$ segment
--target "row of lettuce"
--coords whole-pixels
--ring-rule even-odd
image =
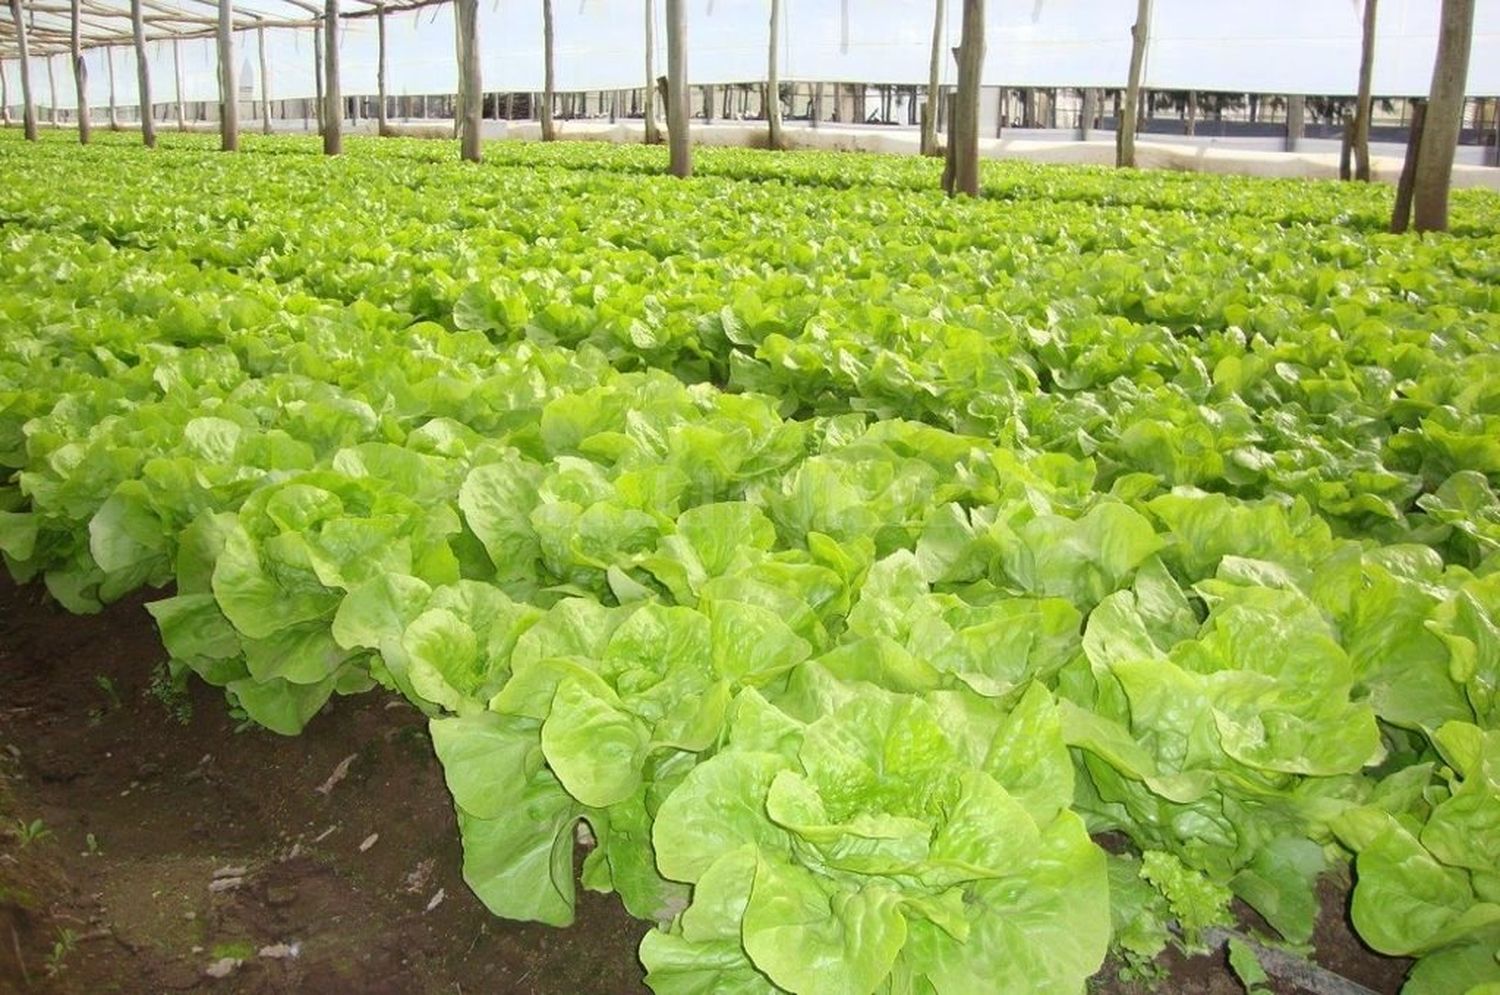
[[[1458,319],[1438,344],[1415,308],[1397,329],[1362,326],[1377,358],[1360,362],[1355,329],[1286,331],[1283,358],[1207,335],[1096,343],[1131,363],[1155,341],[1176,386],[1196,366],[1259,433],[1276,426],[1398,477],[1385,536],[1269,475],[1231,488],[1222,475],[1180,481],[1127,449],[1110,411],[1130,409],[1129,396],[1057,380],[1078,358],[1015,382],[1021,404],[1062,396],[1104,410],[1085,452],[1030,434],[977,431],[912,419],[870,379],[849,378],[842,406],[791,401],[794,377],[731,393],[652,369],[649,352],[544,342],[469,321],[415,322],[401,311],[316,297],[306,287],[161,246],[143,252],[35,224],[5,228],[0,275],[0,462],[16,475],[0,495],[0,549],[17,577],[39,576],[73,610],[88,611],[143,585],[176,584],[152,609],[175,666],[222,687],[251,718],[284,734],[299,731],[331,697],[385,685],[424,709],[460,815],[467,881],[498,915],[567,924],[576,874],[655,923],[641,951],[657,992],[1077,992],[1099,967],[1110,939],[1127,959],[1149,959],[1178,927],[1190,941],[1240,897],[1292,945],[1312,938],[1317,875],[1355,858],[1354,922],[1376,950],[1417,957],[1409,992],[1461,992],[1499,981],[1500,603],[1486,419],[1496,418],[1492,339]],[[874,365],[922,355],[923,339],[864,333]],[[1216,426],[1230,420],[1208,394],[1185,406]],[[1351,396],[1336,392],[1382,365],[1407,388],[1372,379]],[[1128,853],[1109,855],[1090,836],[1115,830],[1131,841]],[[704,331],[741,320],[716,310],[694,327]],[[1084,335],[1057,330],[1058,348],[1080,348]],[[575,870],[580,826],[594,844]]]
[[[821,170],[842,170],[844,190],[708,179],[692,186],[611,171],[648,152],[581,146],[505,154],[538,156],[545,169],[496,168],[480,174],[425,160],[427,145],[373,145],[335,168],[314,155],[122,157],[117,147],[94,150],[109,166],[83,177],[61,149],[34,165],[39,182],[0,192],[0,215],[15,228],[101,241],[334,304],[361,304],[504,342],[596,348],[615,369],[663,369],[684,380],[775,396],[780,413],[800,418],[860,411],[1094,461],[1101,490],[1144,472],[1166,487],[1188,485],[1247,498],[1300,496],[1342,533],[1401,543],[1448,536],[1445,558],[1475,566],[1500,538],[1490,478],[1499,471],[1500,278],[1491,236],[1426,242],[1356,234],[1328,225],[1272,224],[1237,213],[1139,212],[1072,199],[957,204],[917,191],[885,197],[852,183],[905,165],[808,156]],[[165,303],[149,295],[121,302],[127,317],[168,312],[170,334],[188,341],[210,322],[198,287]],[[1051,174],[1054,188],[1092,187],[1093,174]],[[1248,186],[1268,205],[1297,206],[1290,193]],[[1334,187],[1302,196],[1339,203]]]

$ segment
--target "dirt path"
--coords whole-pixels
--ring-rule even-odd
[[[207,991],[230,993],[643,993],[635,947],[644,928],[611,897],[582,893],[577,924],[567,931],[507,922],[489,915],[463,884],[455,819],[420,714],[380,692],[338,700],[297,739],[253,729],[237,731],[220,694],[196,681],[185,698],[165,701],[151,690],[154,669],[165,657],[140,597],[89,618],[67,615],[36,586],[20,588],[0,579],[0,820],[0,931],[0,992],[73,993]],[[223,957],[245,960],[224,979],[209,978],[204,971]],[[351,755],[346,776],[324,796],[315,790]],[[41,836],[23,844],[15,829],[35,820]],[[257,956],[280,943],[297,956]]]

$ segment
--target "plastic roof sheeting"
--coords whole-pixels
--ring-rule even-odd
[[[1143,84],[1149,88],[1353,95],[1359,56],[1362,0],[1156,0]],[[985,85],[1118,87],[1125,83],[1135,0],[990,0]],[[924,85],[927,78],[933,7],[922,0],[784,0],[781,77],[795,81],[846,81]],[[645,81],[642,0],[555,0],[558,91],[634,88]],[[766,79],[768,0],[688,0],[689,76],[693,83],[744,83]],[[452,6],[443,4],[388,15],[388,92],[392,95],[454,92],[457,83]],[[1373,90],[1381,96],[1420,96],[1428,91],[1437,32],[1438,0],[1380,0]],[[541,0],[480,0],[481,60],[485,91],[525,91],[542,89]],[[312,28],[265,28],[271,100],[302,98],[315,94]],[[340,26],[341,82],[345,95],[376,93],[377,27],[374,17],[356,17]],[[1471,96],[1500,96],[1500,63],[1483,55],[1500,50],[1500,0],[1478,0],[1468,91]],[[181,40],[184,98],[192,102],[218,99],[212,38]],[[165,103],[175,99],[172,41],[147,42],[155,100]],[[257,35],[243,30],[235,35],[242,87],[259,96]],[[116,100],[122,107],[135,104],[134,54],[130,46],[114,46]],[[104,50],[88,51],[90,102],[102,107],[109,100]],[[72,78],[66,55],[55,59],[59,106],[72,106]],[[38,104],[50,104],[45,61],[34,56],[32,80]],[[665,73],[664,1],[658,0],[656,73]],[[949,45],[957,45],[962,0],[948,0]],[[13,104],[19,101],[17,64],[13,58],[3,64]],[[957,77],[950,57],[944,60],[946,83]],[[345,11],[368,9],[346,1]]]

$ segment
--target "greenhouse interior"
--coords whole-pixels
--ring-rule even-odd
[[[170,992],[572,995],[1497,995],[1500,991],[1500,61],[1499,0],[8,0],[0,26],[0,993],[51,995]]]

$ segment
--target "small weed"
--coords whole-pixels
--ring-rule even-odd
[[[217,944],[212,949],[212,959],[217,960],[225,959],[248,960],[255,956],[255,948],[253,944],[247,941],[237,941],[233,942]]]
[[[38,818],[29,822],[17,819],[15,827],[12,831],[19,841],[21,846],[25,847],[48,837],[52,835],[52,831],[46,827],[42,819]]]
[[[108,675],[98,674],[95,678],[95,683],[105,694],[108,700],[108,710],[112,711],[121,707],[122,703],[117,687],[112,679]]]
[[[46,959],[46,971],[48,975],[54,977],[62,972],[66,958],[76,948],[79,937],[73,930],[66,928],[59,928],[56,938]]]
[[[191,699],[187,690],[186,671],[174,674],[169,666],[163,663],[154,668],[149,686],[149,693],[158,700],[166,711],[182,726],[190,723],[193,712]]]
[[[97,837],[93,832],[85,834],[86,850],[85,856],[101,856],[103,852],[102,847]]]

